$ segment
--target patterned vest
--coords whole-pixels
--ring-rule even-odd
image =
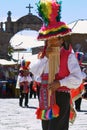
[[[61,80],[62,79],[70,74],[68,67],[68,57],[71,52],[71,50],[72,49],[66,50],[63,48],[62,47],[60,54],[60,64],[59,71],[55,76],[56,81],[57,80]],[[70,89],[66,87],[68,86],[63,86],[59,88],[58,87],[58,91],[69,91]]]
[[[64,77],[69,75],[68,64],[67,66],[68,57],[71,52],[70,50],[66,50],[63,48],[62,47],[60,54],[60,65],[59,74],[58,72],[55,76],[55,80],[59,80],[63,78],[64,78]],[[41,79],[42,77],[42,81],[40,91],[40,108],[42,109],[46,108],[44,109],[48,109],[48,100],[47,102],[48,96],[47,90],[48,78],[48,74],[43,73]],[[71,89],[67,88],[67,86],[63,86],[59,88],[58,91],[64,91],[65,92],[70,90]],[[51,106],[54,104],[55,104],[55,99],[54,92],[50,98],[52,99],[50,99],[51,101],[50,107]]]

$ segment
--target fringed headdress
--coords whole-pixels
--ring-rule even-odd
[[[21,60],[20,67],[19,71],[20,70],[29,70],[29,66],[31,62],[30,61],[26,61],[23,57]]]
[[[37,5],[38,11],[39,16],[41,17],[43,21],[43,25],[39,31],[39,34],[37,38],[39,40],[46,40],[52,37],[53,37],[63,36],[68,34],[72,31],[71,30],[65,23],[60,21],[61,17],[61,3],[63,2],[59,1],[61,2],[57,2],[56,0],[40,0]]]

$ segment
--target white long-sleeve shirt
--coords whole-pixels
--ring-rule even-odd
[[[19,83],[26,81],[29,83],[32,81],[32,77],[31,79],[30,75],[26,76],[23,76],[23,77],[19,75],[18,76],[16,86],[17,89],[21,88],[20,87]]]
[[[69,88],[75,88],[79,87],[82,82],[83,77],[81,71],[80,67],[76,58],[73,52],[69,55],[68,60],[68,67],[70,74],[66,77],[61,80],[59,80],[61,87],[63,86],[67,86]],[[45,57],[41,59],[36,59],[38,60],[34,63],[36,64],[32,64],[32,62],[30,66],[30,70],[34,75],[36,77],[40,77],[43,72],[46,73],[48,73],[49,70],[48,59],[49,58]]]

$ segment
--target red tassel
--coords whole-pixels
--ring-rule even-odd
[[[32,86],[33,91],[36,92],[37,92],[37,87],[36,86]]]
[[[37,115],[37,119],[41,119],[42,114],[42,110],[39,108],[38,108],[35,114]]]
[[[58,105],[56,104],[54,104],[52,108],[52,111],[54,116],[58,116],[60,111],[60,109]]]
[[[37,91],[37,82],[34,81],[33,84],[32,88],[36,93]]]
[[[76,117],[76,113],[73,107],[71,107],[70,110],[70,115],[69,120],[72,124],[73,123]]]

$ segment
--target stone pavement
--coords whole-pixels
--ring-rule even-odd
[[[29,99],[29,108],[23,108],[19,107],[18,102],[20,100],[16,99],[0,99],[0,130],[41,130],[41,124],[40,120],[37,120],[35,116],[35,112],[36,108],[38,105],[38,99]],[[81,109],[82,111],[81,112],[77,112],[77,117],[73,125],[71,123],[70,126],[69,130],[87,130],[87,100],[82,100]]]

